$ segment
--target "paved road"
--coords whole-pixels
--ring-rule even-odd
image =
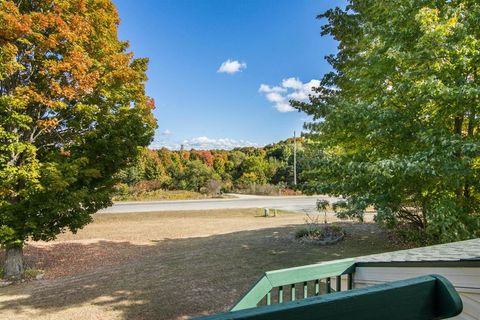
[[[305,213],[316,212],[316,203],[317,199],[325,199],[333,202],[337,199],[326,196],[278,196],[274,197],[260,196],[249,196],[241,195],[237,198],[221,199],[189,200],[169,201],[154,201],[132,202],[116,202],[113,206],[100,211],[102,213],[116,213],[139,212],[171,211],[186,210],[205,210],[218,209],[241,208],[262,208],[279,209]]]

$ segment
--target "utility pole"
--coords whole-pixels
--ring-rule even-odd
[[[296,159],[297,148],[296,143],[296,131],[294,131],[294,158],[293,162],[294,180],[294,184],[296,187],[297,183],[297,176]]]

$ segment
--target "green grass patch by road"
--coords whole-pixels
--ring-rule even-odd
[[[203,199],[207,198],[207,196],[198,192],[182,190],[153,190],[155,191],[150,191],[133,194],[118,195],[113,198],[114,201],[144,201],[167,200],[188,200]]]

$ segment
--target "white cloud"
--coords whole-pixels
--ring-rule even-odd
[[[313,79],[305,83],[301,82],[298,78],[292,77],[285,79],[283,79],[280,86],[272,86],[265,84],[260,84],[259,92],[265,94],[266,99],[274,104],[274,107],[280,112],[289,112],[297,110],[290,105],[289,100],[295,100],[307,102],[309,99],[309,95],[315,94],[314,89],[315,88],[320,86],[320,80]]]
[[[287,90],[287,89],[277,86],[270,87],[270,86],[263,84],[261,84],[259,90],[259,92],[268,93],[275,92],[279,93],[282,92],[286,92]]]
[[[245,140],[238,140],[227,138],[220,138],[216,139],[203,136],[195,137],[190,139],[186,139],[182,141],[170,142],[163,140],[153,142],[150,147],[154,149],[158,149],[164,147],[174,150],[178,150],[182,147],[187,150],[193,149],[200,150],[225,149],[229,150],[234,148],[241,147],[256,147],[260,146],[256,143]]]
[[[170,130],[169,129],[165,129],[161,134],[165,136],[171,135],[172,134]]]
[[[314,79],[312,79],[312,80],[305,84],[304,86],[313,93],[313,89],[320,86],[320,80]]]
[[[306,91],[300,90],[301,91],[296,91],[289,94],[288,93],[288,98],[293,100],[304,101],[308,100],[308,95]]]
[[[296,109],[291,106],[289,102],[281,102],[276,104],[275,107],[279,112],[283,112],[282,113],[295,111]]]
[[[297,89],[301,89],[303,85],[303,84],[298,78],[290,77],[290,78],[282,80],[282,87],[287,88]]]
[[[223,62],[217,71],[217,72],[221,73],[234,74],[238,72],[240,72],[244,69],[246,69],[247,65],[245,62],[240,62],[237,60],[232,60],[228,59],[227,61]]]
[[[227,138],[222,138],[214,139],[204,136],[194,138],[185,140],[184,139],[183,144],[185,149],[199,149],[203,150],[216,149],[232,149],[238,147],[244,147],[251,146],[256,147],[259,145],[250,141],[242,140],[238,140]]]
[[[285,98],[279,93],[275,92],[271,92],[267,94],[266,93],[266,97],[268,101],[276,103],[280,103],[284,101]]]
[[[157,149],[166,148],[172,150],[179,150],[181,146],[181,144],[176,142],[172,142],[165,140],[162,140],[158,141],[153,141],[149,146],[149,148],[156,150]]]

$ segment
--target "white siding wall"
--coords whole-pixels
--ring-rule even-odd
[[[357,267],[354,276],[354,287],[359,288],[386,282],[405,279],[423,275],[434,274],[438,274],[443,276],[451,282],[459,293],[462,299],[464,308],[462,314],[451,319],[464,320],[480,319],[480,268],[462,268],[458,267],[446,268],[405,267],[404,267]]]

